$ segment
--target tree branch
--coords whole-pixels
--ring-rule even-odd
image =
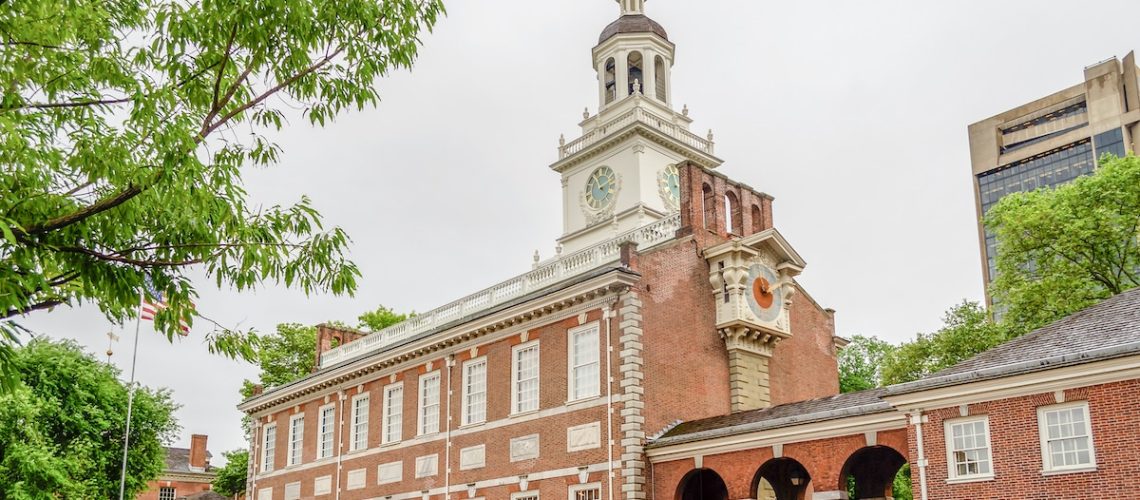
[[[48,309],[65,303],[62,300],[55,299],[41,302],[20,308],[8,309],[0,319],[6,319],[14,316],[23,315],[37,310]]]
[[[237,29],[237,25],[236,22],[232,29],[215,81],[213,92],[213,98],[212,111],[218,109],[219,105],[219,97],[221,81],[224,75],[226,65],[231,56],[234,41],[236,37]]]
[[[70,246],[57,247],[58,250],[69,253],[75,253],[90,256],[100,260],[111,262],[116,262],[141,267],[151,268],[162,267],[179,267],[202,263],[207,259],[205,258],[190,259],[181,261],[163,261],[135,259],[118,255],[101,253],[87,248]]]

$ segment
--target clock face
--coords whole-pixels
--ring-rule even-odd
[[[770,322],[774,321],[778,318],[783,305],[784,294],[783,289],[777,286],[778,280],[774,272],[770,269],[759,264],[753,264],[749,270],[749,278],[748,303],[753,312],[761,321]]]
[[[679,181],[680,183],[678,168],[674,165],[668,165],[659,175],[658,180],[660,193],[663,199],[670,208],[679,208],[680,188]]]
[[[607,207],[614,202],[617,192],[617,183],[616,174],[608,167],[600,167],[592,172],[586,186],[585,200],[587,205],[594,210],[600,210]]]

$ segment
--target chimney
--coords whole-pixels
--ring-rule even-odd
[[[193,470],[205,470],[207,463],[207,443],[208,435],[194,434],[191,437],[191,443],[189,463],[189,467]]]

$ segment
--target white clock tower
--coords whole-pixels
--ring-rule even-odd
[[[663,27],[644,14],[645,0],[618,0],[622,15],[603,30],[597,46],[592,49],[593,65],[598,77],[599,112],[592,116],[587,111],[581,124],[581,137],[570,141],[560,140],[559,159],[550,167],[562,175],[564,232],[559,241],[563,253],[573,252],[674,215],[679,209],[680,190],[676,165],[687,160],[706,168],[715,168],[723,162],[714,155],[712,132],[703,137],[689,131],[690,121],[687,108],[679,112],[673,108],[671,78],[675,49]]]

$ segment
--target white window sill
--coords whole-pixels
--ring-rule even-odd
[[[528,410],[523,412],[513,413],[507,418],[518,418],[527,416],[532,415],[538,413],[541,409],[536,409],[532,410]]]
[[[596,395],[593,395],[573,400],[568,401],[564,404],[569,407],[580,405],[594,401],[600,398],[600,394]]]
[[[1099,469],[1094,465],[1086,466],[1067,468],[1061,468],[1041,471],[1041,476],[1052,476],[1068,474],[1080,473],[1095,472]]]
[[[466,424],[461,425],[455,429],[457,430],[464,430],[481,427],[485,425],[487,421],[483,421]]]
[[[398,445],[402,442],[402,440],[398,440],[396,441],[392,441],[381,443],[380,447],[382,448],[386,447],[390,447]]]
[[[989,481],[994,481],[994,476],[991,472],[991,474],[971,476],[952,478],[946,480],[946,484],[958,484]]]

